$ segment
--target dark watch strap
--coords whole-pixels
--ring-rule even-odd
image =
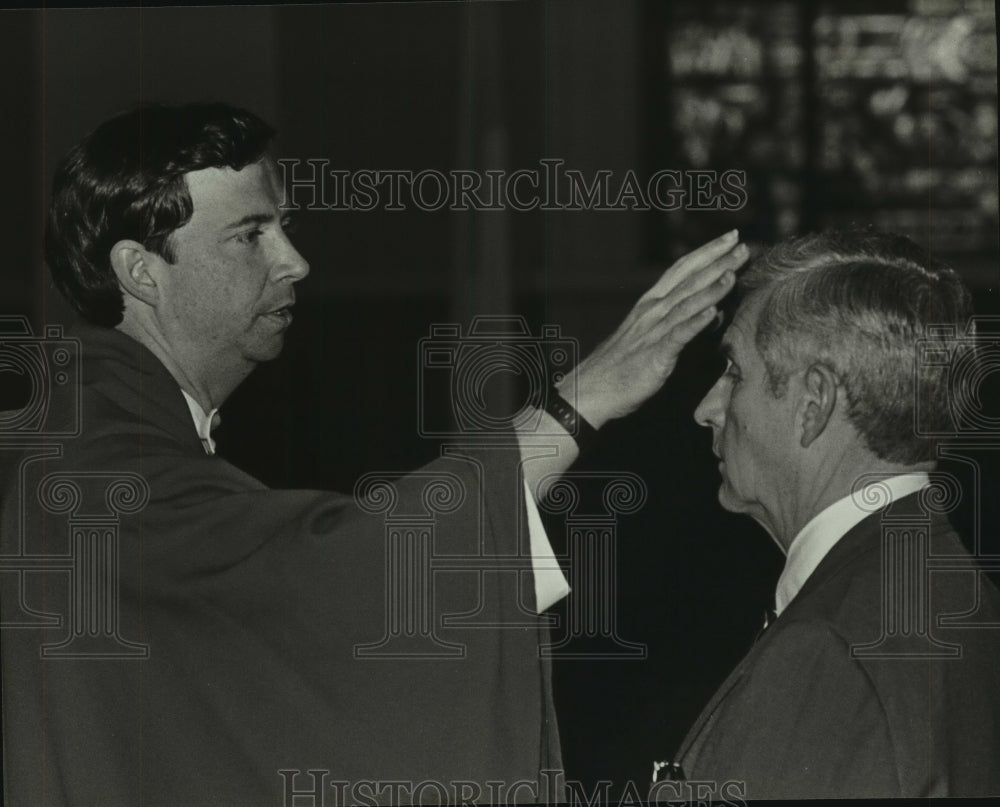
[[[556,387],[552,386],[548,391],[546,398],[545,409],[574,439],[581,454],[588,450],[596,439],[597,433],[593,426],[568,402],[560,394]]]

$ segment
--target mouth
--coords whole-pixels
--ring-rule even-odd
[[[713,454],[716,458],[718,460],[717,467],[720,473],[722,473],[725,466],[725,461],[718,450],[713,446]]]
[[[265,312],[262,316],[283,327],[290,325],[293,319],[293,315],[291,310],[294,303],[293,303]]]

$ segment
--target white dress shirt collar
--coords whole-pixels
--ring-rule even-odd
[[[221,418],[216,407],[207,414],[195,399],[182,389],[182,393],[191,413],[197,433],[207,454],[211,455],[215,454],[215,444],[210,432],[220,424]]]
[[[785,565],[777,585],[775,600],[775,612],[779,615],[797,594],[806,581],[830,550],[848,531],[872,512],[856,506],[855,500],[862,501],[867,500],[863,492],[871,485],[852,495],[848,495],[838,500],[819,513],[802,528],[793,540],[789,548]],[[889,490],[889,502],[897,500],[918,490],[930,483],[928,473],[918,472],[894,476],[874,484]]]

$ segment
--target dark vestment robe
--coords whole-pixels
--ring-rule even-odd
[[[53,397],[45,429],[59,432],[80,415],[79,436],[1,445],[2,462],[2,669],[6,804],[21,806],[262,805],[310,804],[469,799],[503,801],[519,781],[515,799],[551,799],[539,770],[561,768],[548,669],[537,651],[546,634],[535,608],[517,444],[509,434],[492,447],[462,447],[386,488],[375,488],[363,508],[351,497],[317,490],[272,490],[219,457],[205,455],[178,385],[151,352],[115,330],[81,328],[82,380]],[[506,560],[507,572],[481,572],[498,557]],[[465,612],[465,625],[441,619]]]

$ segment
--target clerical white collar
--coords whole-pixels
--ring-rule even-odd
[[[207,454],[211,455],[215,454],[215,444],[210,432],[222,422],[217,408],[212,409],[210,413],[206,413],[195,399],[182,389],[183,394],[193,419],[196,431]]]
[[[887,489],[889,494],[887,504],[919,490],[929,484],[929,475],[923,472],[916,472],[891,477],[868,486],[854,494],[843,497],[820,512],[803,527],[793,540],[789,548],[785,565],[777,585],[775,600],[775,611],[779,615],[798,593],[806,581],[834,545],[854,526],[872,513],[860,508],[854,502],[870,500],[864,493],[874,485],[881,486],[879,501]]]

